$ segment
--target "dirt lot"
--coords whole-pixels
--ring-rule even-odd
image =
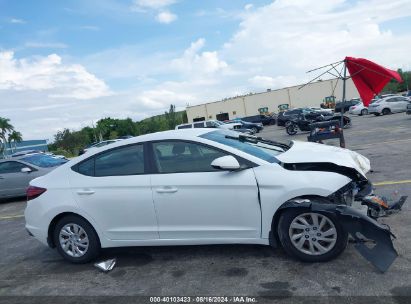
[[[289,258],[280,250],[273,250],[269,247],[246,245],[159,247],[129,248],[105,250],[104,257],[116,257],[118,262],[114,270],[105,275],[91,265],[72,265],[62,260],[58,254],[27,235],[22,214],[25,207],[25,201],[9,201],[0,203],[0,296],[41,295],[89,296],[110,295],[143,295],[147,296],[170,295],[239,295],[259,296],[263,299],[272,296],[288,297],[293,296],[411,296],[411,203],[405,204],[404,211],[382,221],[390,225],[397,238],[394,244],[400,255],[386,274],[380,273],[357,253],[352,243],[337,260],[321,264],[305,264]],[[361,153],[370,158],[374,172],[368,176],[377,186],[375,192],[389,196],[398,194],[411,196],[411,132],[411,116],[396,114],[382,117],[369,116],[363,117],[353,117],[353,127],[345,131],[347,147]],[[284,129],[272,125],[262,132],[264,137],[279,140],[290,140]],[[406,303],[405,298],[371,298],[377,302],[383,299]],[[298,134],[292,139],[305,140],[308,134]]]

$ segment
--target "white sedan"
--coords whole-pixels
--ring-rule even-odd
[[[363,102],[360,101],[358,104],[354,105],[349,108],[349,113],[355,115],[363,116],[364,115],[368,115],[368,108],[365,106],[364,106]]]
[[[380,238],[391,240],[386,228],[350,206],[354,199],[369,194],[371,187],[365,175],[370,168],[368,159],[353,151],[319,144],[295,141],[285,144],[224,130],[204,128],[161,132],[132,138],[114,143],[76,158],[44,176],[31,181],[28,191],[28,203],[25,211],[26,227],[29,233],[43,243],[53,247],[67,260],[76,263],[83,263],[95,259],[99,254],[101,248],[127,246],[218,244],[257,244],[282,246],[287,253],[304,261],[316,262],[329,260],[340,254],[346,246],[348,233],[355,235],[358,231],[370,239],[374,237],[367,232],[374,231]],[[384,252],[379,251],[377,256],[384,256]]]

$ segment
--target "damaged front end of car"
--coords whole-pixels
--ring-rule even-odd
[[[354,168],[346,167],[330,163],[282,163],[284,169],[300,171],[319,171],[334,172],[349,177],[351,181],[324,199],[308,198],[292,200],[283,205],[282,208],[297,207],[303,207],[308,208],[315,212],[332,213],[339,221],[355,242],[355,247],[360,254],[382,272],[386,272],[398,255],[393,245],[392,240],[396,238],[388,226],[377,222],[378,217],[387,216],[399,211],[408,197],[402,197],[397,201],[390,201],[385,198],[379,197],[373,194],[373,185],[364,175],[360,173]]]

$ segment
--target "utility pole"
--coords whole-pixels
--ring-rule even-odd
[[[340,131],[342,134],[342,136],[340,144],[341,147],[345,148],[345,141],[343,132],[344,120],[344,104],[346,96],[346,79],[347,81],[346,72],[347,69],[346,64],[346,59],[344,59],[344,65],[343,84],[342,103],[341,112]]]

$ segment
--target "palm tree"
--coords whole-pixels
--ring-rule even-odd
[[[12,141],[14,144],[14,153],[17,149],[17,143],[22,141],[22,134],[20,132],[13,130],[8,136],[8,141],[10,145],[11,150],[13,153]]]
[[[6,135],[14,130],[14,127],[10,124],[10,120],[9,119],[0,117],[0,151],[4,157],[6,146],[7,138],[6,140]]]

